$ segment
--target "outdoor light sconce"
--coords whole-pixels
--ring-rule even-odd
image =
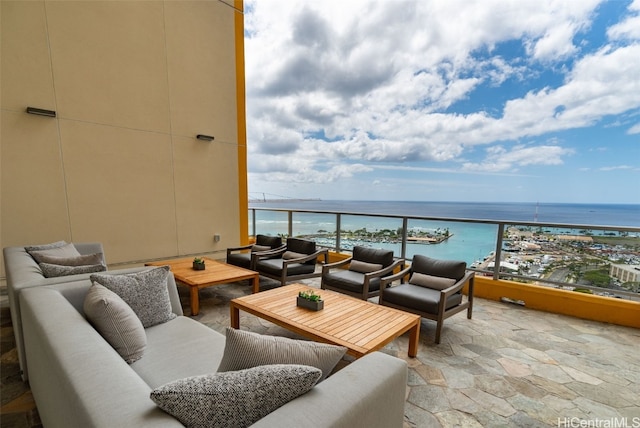
[[[209,142],[214,140],[214,136],[205,135],[201,134],[198,134],[197,137],[197,139],[204,141],[209,141]]]
[[[27,107],[26,112],[29,114],[51,117],[56,117],[56,112],[52,110],[49,110],[32,107]]]

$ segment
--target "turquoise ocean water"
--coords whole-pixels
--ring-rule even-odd
[[[448,218],[524,222],[534,222],[601,226],[640,227],[640,205],[584,204],[490,203],[351,201],[291,201],[250,203],[250,208],[323,211],[389,215],[441,217]],[[497,225],[434,220],[430,221],[409,220],[408,227],[425,230],[448,229],[453,236],[441,244],[407,244],[407,254],[409,258],[416,254],[423,254],[431,257],[464,260],[469,264],[485,257],[495,249]],[[324,230],[336,231],[336,216],[332,214],[314,213],[293,213],[293,236],[315,234]],[[395,230],[402,227],[402,220],[358,215],[342,215],[341,230],[356,230],[364,228],[371,232],[387,229]],[[287,234],[288,217],[286,212],[256,211],[256,232],[270,235]],[[342,240],[342,247],[347,248],[358,245],[392,249],[398,256],[401,251],[400,244],[390,243],[346,242]],[[567,233],[573,233],[573,230],[558,230]]]

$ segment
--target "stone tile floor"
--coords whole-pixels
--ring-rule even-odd
[[[441,345],[433,344],[435,324],[427,319],[422,322],[418,358],[407,358],[408,337],[401,336],[381,351],[406,360],[409,366],[404,427],[568,427],[597,426],[640,427],[640,330],[531,310],[512,304],[476,299],[472,321],[460,314],[446,320]],[[29,387],[20,381],[8,308],[5,297],[2,301],[1,360],[1,392],[0,427],[41,427]],[[248,281],[201,290],[201,312],[195,319],[220,332],[229,325],[228,300],[251,293]],[[297,337],[292,333],[251,315],[241,313],[241,328],[261,333]],[[180,287],[185,313],[189,315],[187,290]],[[278,284],[261,278],[261,288],[270,288]],[[318,280],[306,280],[307,284],[319,288]],[[6,288],[0,288],[0,294],[6,294]]]

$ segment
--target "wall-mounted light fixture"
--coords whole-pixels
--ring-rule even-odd
[[[205,141],[212,141],[214,140],[214,136],[205,135],[201,134],[198,134],[197,137],[197,139]]]
[[[56,112],[52,110],[49,110],[32,107],[27,107],[26,111],[27,113],[37,115],[51,117],[56,117]]]

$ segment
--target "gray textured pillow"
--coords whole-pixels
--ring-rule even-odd
[[[71,258],[81,256],[73,244],[69,243],[65,243],[64,245],[48,249],[38,250],[34,250],[28,251],[31,256],[39,263],[45,262],[42,257],[51,256],[65,258]]]
[[[259,252],[264,251],[271,250],[271,247],[269,246],[260,245],[254,244],[251,249],[252,252]]]
[[[428,288],[439,290],[443,290],[455,284],[456,280],[454,279],[441,277],[425,274],[414,272],[410,279],[408,283],[421,286]]]
[[[90,265],[103,264],[104,257],[102,253],[94,253],[92,254],[83,255],[72,257],[61,257],[43,254],[39,255],[38,258],[39,263],[44,263],[67,266],[85,266]]]
[[[134,311],[141,321],[145,328],[168,321],[176,317],[172,311],[170,299],[167,287],[167,279],[169,272],[169,266],[162,266],[135,273],[118,275],[102,274],[95,274],[90,277],[91,281],[102,285],[119,295]]]
[[[147,344],[146,333],[141,322],[129,305],[116,294],[99,284],[92,284],[84,301],[83,309],[88,320],[101,335],[122,357],[129,365],[142,357]]]
[[[269,336],[227,327],[225,348],[222,359],[218,368],[218,372],[224,372],[245,369],[261,365],[276,364],[296,364],[312,366],[322,370],[320,381],[328,376],[346,352],[346,347],[303,340],[296,340],[283,337]]]
[[[297,253],[292,251],[285,251],[282,256],[283,259],[285,260],[289,260],[294,259],[303,258],[308,256],[308,254]]]
[[[29,252],[36,251],[46,250],[61,247],[67,244],[66,241],[63,240],[48,244],[37,245],[31,246],[25,246],[25,251]]]
[[[349,270],[361,273],[368,273],[380,270],[383,268],[383,264],[377,264],[369,263],[357,260],[351,260]]]
[[[246,427],[254,423],[288,402],[312,389],[322,374],[317,368],[301,365],[268,365],[232,372],[210,374],[177,380],[154,389],[149,396],[162,409],[176,418],[188,428],[216,427]]]
[[[107,270],[105,265],[101,264],[78,266],[67,266],[54,264],[44,263],[40,263],[39,265],[43,273],[46,278],[56,277],[89,273],[101,272]]]

